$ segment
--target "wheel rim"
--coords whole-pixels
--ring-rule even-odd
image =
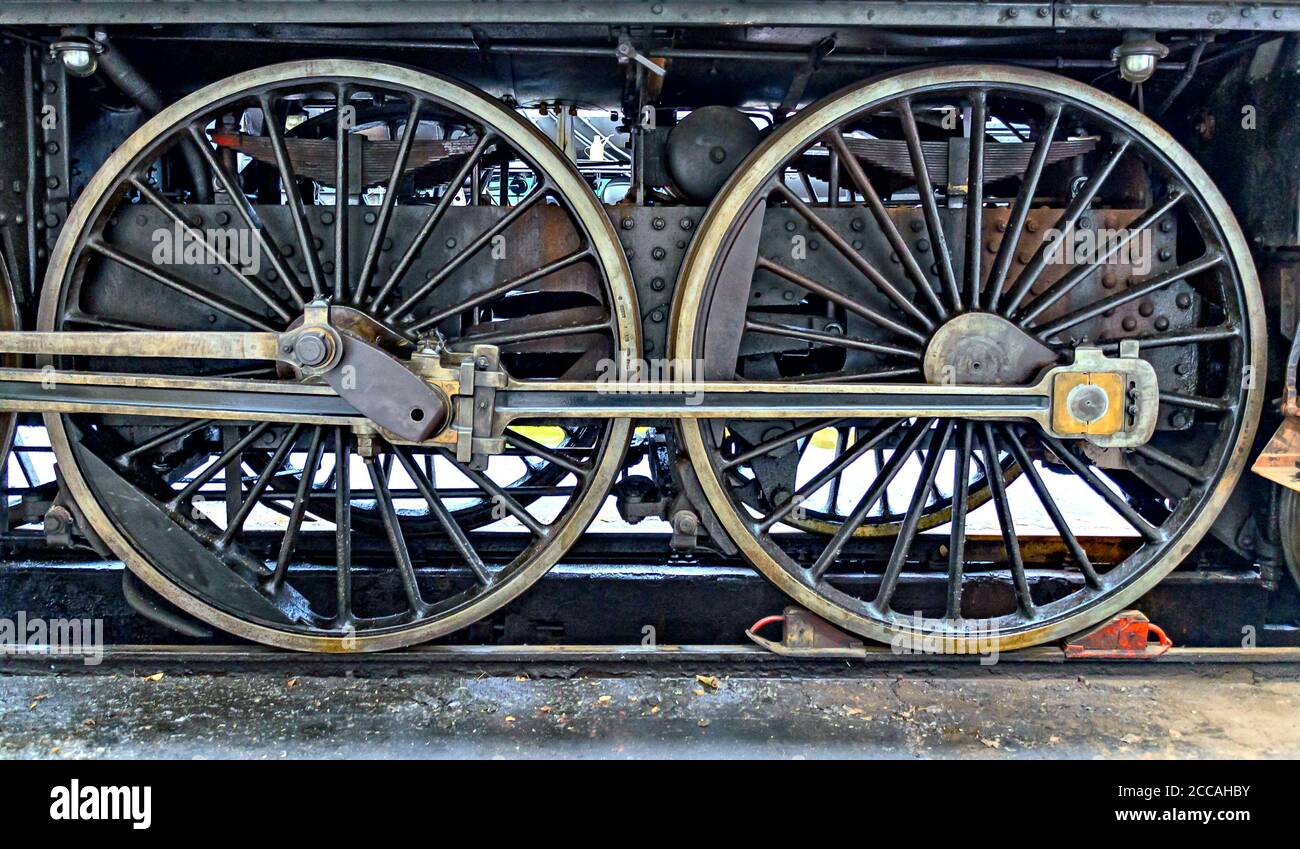
[[[322,293],[408,338],[436,330],[452,350],[482,341],[500,344],[506,365],[545,376],[586,376],[598,356],[639,356],[630,274],[612,227],[577,171],[531,125],[480,92],[442,78],[394,66],[352,61],[306,61],[268,67],[229,78],[185,98],[154,117],[108,159],[76,204],[54,250],[38,318],[38,328],[152,329],[124,319],[125,306],[105,297],[101,269],[125,263],[96,244],[113,246],[112,221],[129,210],[180,228],[200,206],[163,197],[148,175],[182,144],[209,142],[190,128],[221,129],[221,114],[239,114],[238,132],[251,111],[278,117],[263,130],[276,162],[249,176],[257,155],[243,161],[208,144],[206,166],[236,203],[200,212],[236,218],[258,178],[274,202],[256,206],[269,238],[256,249],[265,269],[244,274],[215,257],[200,271],[213,273],[206,290],[194,268],[177,272],[190,287],[225,300],[201,300],[143,272],[153,290],[179,297],[171,326],[201,329],[281,329],[296,317],[298,300]],[[65,481],[93,529],[133,571],[170,601],[205,621],[241,636],[289,648],[328,651],[369,651],[408,645],[454,631],[501,607],[539,578],[578,537],[603,501],[629,436],[628,421],[573,426],[556,442],[547,423],[527,422],[507,433],[508,457],[493,458],[485,470],[462,469],[440,448],[379,445],[363,459],[352,434],[311,427],[271,428],[235,423],[145,422],[153,431],[138,436],[101,417],[46,415],[46,424]],[[330,175],[300,173],[299,150],[285,145],[288,112],[327,108],[375,97],[404,98],[409,111],[381,178],[373,180],[363,155],[360,191],[376,183],[395,203],[367,206],[343,202],[300,204],[305,188],[319,201]],[[483,212],[485,226],[467,236],[443,230],[455,194],[474,191],[505,166],[535,192]],[[521,249],[523,273],[494,278],[476,290],[461,282],[494,244],[482,235],[516,238],[534,213],[549,227],[545,243]],[[388,549],[388,582],[401,584],[388,595],[407,606],[362,611],[362,579],[373,581],[382,568],[363,560],[376,544],[352,525],[368,504],[371,528]],[[423,517],[460,564],[461,578],[426,577],[410,540],[423,532],[402,504]],[[500,518],[521,528],[513,547],[494,539],[491,552],[480,551],[483,502],[491,500]],[[332,592],[300,590],[293,580],[309,581],[310,558],[333,549],[335,578]],[[241,526],[270,500],[289,523],[281,533],[253,534]],[[429,128],[460,154],[423,165],[411,165]],[[202,562],[199,573],[185,572],[159,539],[160,528]],[[235,493],[216,518],[192,502],[215,486]],[[334,544],[311,545],[313,504],[335,504],[334,514],[318,516]],[[405,244],[388,245],[401,216],[426,215]],[[577,295],[554,273],[582,266]],[[277,247],[299,246],[297,272]],[[352,130],[346,120],[327,120],[337,137]],[[538,483],[551,487],[570,480],[559,494],[537,495]],[[457,475],[460,498],[437,475]],[[528,509],[538,498],[550,498],[549,511]],[[238,474],[212,470],[225,457]],[[548,284],[558,312],[544,309]],[[225,564],[239,579],[220,573],[210,559]],[[356,237],[357,218],[374,228]],[[147,516],[126,504],[148,504]]]
[[[1148,186],[1181,188],[1186,194],[1165,211],[1185,227],[1190,224],[1206,250],[1220,251],[1223,260],[1204,271],[1184,278],[1196,296],[1219,292],[1223,316],[1215,317],[1205,298],[1196,303],[1197,326],[1182,332],[1214,338],[1164,348],[1196,348],[1203,364],[1210,353],[1227,359],[1209,369],[1224,378],[1194,373],[1197,386],[1210,387],[1218,379],[1220,393],[1210,398],[1168,391],[1162,381],[1161,422],[1177,411],[1191,411],[1187,429],[1209,434],[1198,474],[1204,482],[1187,481],[1184,493],[1158,493],[1169,511],[1162,517],[1150,502],[1133,507],[1142,484],[1150,488],[1151,468],[1158,469],[1161,485],[1170,473],[1177,479],[1187,472],[1186,452],[1170,445],[1177,432],[1160,430],[1153,441],[1122,461],[1127,465],[1104,474],[1088,458],[1081,461],[1058,440],[1056,448],[1025,427],[979,426],[960,421],[933,426],[891,421],[879,426],[896,428],[881,444],[906,446],[949,453],[954,470],[920,467],[921,476],[946,473],[955,487],[963,485],[954,468],[963,456],[993,453],[1024,470],[1037,466],[1020,487],[1036,494],[1044,476],[1040,456],[1059,461],[1078,479],[1091,476],[1103,487],[1122,493],[1115,504],[1098,494],[1122,519],[1130,510],[1155,538],[1140,536],[1137,548],[1114,564],[1095,564],[1091,578],[1070,545],[1070,521],[1063,533],[1053,520],[1060,547],[1067,551],[1081,587],[1056,598],[1035,599],[1036,587],[1025,587],[1025,568],[1015,569],[1016,551],[1015,517],[1002,475],[992,481],[1004,569],[987,573],[1007,585],[1015,610],[964,620],[960,591],[954,611],[952,589],[970,584],[967,559],[960,554],[963,533],[949,538],[946,597],[930,608],[903,613],[893,606],[900,571],[917,558],[896,544],[881,575],[848,592],[832,563],[818,562],[828,548],[845,543],[837,536],[813,546],[807,555],[790,543],[801,535],[767,533],[761,522],[733,496],[714,429],[688,422],[683,429],[687,448],[709,501],[737,544],[760,570],[804,606],[852,631],[887,642],[899,637],[937,636],[944,651],[981,651],[993,639],[1004,649],[1034,644],[1085,628],[1124,608],[1173,569],[1205,533],[1229,493],[1246,459],[1262,400],[1264,341],[1259,290],[1247,246],[1222,198],[1190,156],[1152,122],[1124,104],[1079,83],[1045,73],[989,66],[958,66],[905,73],[848,88],[807,109],[765,142],[735,174],[706,215],[684,265],[673,324],[674,356],[696,375],[710,367],[703,326],[716,338],[720,323],[740,321],[713,308],[725,264],[739,249],[750,212],[770,219],[773,207],[764,202],[770,192],[782,199],[784,210],[821,199],[816,193],[801,196],[782,186],[806,184],[786,179],[786,168],[796,162],[801,170],[827,130],[849,131],[840,139],[896,139],[912,186],[912,162],[925,155],[920,132],[914,149],[904,128],[905,114],[899,105],[905,97],[916,113],[964,97],[955,132],[966,122],[986,128],[979,136],[987,148],[994,122],[1010,114],[1014,101],[1037,105],[1039,112],[1023,122],[1031,134],[1024,140],[1028,148],[1051,123],[1051,106],[1060,103],[1064,117],[1055,124],[1055,141],[1071,140],[1061,129],[1067,120],[1107,129],[1112,141],[1128,141],[1109,173],[1125,175],[1131,158],[1154,170],[1160,180],[1148,180]],[[947,276],[939,259],[921,274],[928,290],[906,288],[913,279],[906,260],[882,269],[886,283],[916,302],[877,311],[917,332],[925,345],[945,321],[964,313],[1007,308],[1019,320],[1032,310],[1030,326],[1092,329],[1109,317],[1098,316],[1065,326],[1090,303],[1063,298],[1036,312],[1035,305],[1053,297],[1068,268],[1050,286],[1030,277],[1023,293],[1016,294],[1025,276],[1013,272],[1015,251],[1001,255],[1002,242],[984,248],[991,201],[1006,198],[1002,212],[1009,236],[1025,232],[1013,225],[1018,190],[997,194],[994,177],[980,182],[973,157],[967,209],[980,209],[973,226],[974,240],[965,229],[939,230],[952,245],[974,243],[981,259],[973,278],[963,261]],[[865,238],[894,247],[855,175],[848,175],[841,187],[852,186],[850,203],[867,225]],[[917,229],[937,245],[920,190],[916,192],[912,214],[923,221]],[[881,358],[875,380],[910,379],[888,371],[894,362]],[[828,250],[835,248],[834,237],[807,220],[804,232],[823,237]],[[1084,199],[1078,210],[1080,217],[1110,207]],[[1086,274],[1065,293],[1078,299],[1092,274]],[[1094,334],[1089,339],[1111,342],[1140,333]],[[1171,197],[1160,194],[1137,213],[1150,213]],[[854,294],[871,287],[871,277],[857,273]],[[876,286],[873,303],[888,303],[889,293]],[[1133,475],[1134,466],[1143,475],[1120,486],[1113,478]],[[901,336],[882,333],[870,340],[897,343]],[[1174,263],[1193,261],[1180,243]],[[985,284],[1000,269],[1006,273],[1001,286]],[[1114,152],[1103,143],[1091,166]],[[1033,161],[1030,157],[1017,182],[1022,189]],[[806,567],[820,566],[836,587]],[[1173,338],[1167,322],[1164,329],[1146,335]],[[1052,220],[1070,204],[1052,204]],[[1085,182],[1076,188],[1075,199],[1090,191]],[[895,581],[883,598],[875,587]],[[1138,215],[1129,216],[1134,231],[1142,229]],[[1117,306],[1143,310],[1136,299]],[[904,363],[919,380],[920,364]],[[880,170],[867,175],[868,184],[880,180]],[[905,238],[905,249],[915,258],[914,243]],[[729,301],[751,303],[730,291]],[[1014,133],[1018,118],[1003,122]],[[906,534],[908,546],[916,540],[914,530]],[[982,161],[987,169],[994,160],[986,153]],[[815,292],[804,286],[804,303]],[[1033,269],[1036,258],[1031,255],[1024,267]],[[862,270],[845,259],[850,273]],[[965,285],[972,279],[981,283],[975,290]],[[1138,279],[1135,289],[1156,277]],[[836,379],[814,373],[807,379]],[[1104,200],[1115,187],[1095,195]],[[878,191],[889,206],[889,191]],[[1154,338],[1148,351],[1160,351]],[[884,125],[893,122],[893,135]]]

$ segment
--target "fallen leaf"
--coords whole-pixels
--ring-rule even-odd
[[[611,700],[611,696],[607,695],[601,695],[597,701],[602,704],[608,704]]]
[[[696,675],[696,681],[701,684],[713,690],[716,690],[720,688],[720,681],[716,676],[708,675]]]
[[[982,744],[989,748],[998,749],[1001,747],[1000,741],[996,738],[991,740],[983,738],[979,738]]]
[[[296,678],[292,678],[287,681],[286,687],[289,688],[296,686],[298,679]]]
[[[166,675],[162,672],[158,672],[148,676],[145,676],[143,680],[148,681],[155,682],[163,680]]]

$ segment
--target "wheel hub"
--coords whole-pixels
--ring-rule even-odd
[[[950,319],[936,331],[927,346],[923,360],[924,374],[927,381],[936,384],[1014,385],[1030,383],[1043,369],[1056,363],[1058,359],[1056,353],[1004,318],[987,313],[969,312]]]

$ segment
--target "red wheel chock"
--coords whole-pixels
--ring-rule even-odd
[[[1108,621],[1092,630],[1067,639],[1064,649],[1066,659],[1114,659],[1131,660],[1150,659],[1162,655],[1173,646],[1173,642],[1160,627],[1153,623],[1140,611],[1132,610],[1117,614]],[[1152,634],[1158,639],[1155,643],[1151,641]]]

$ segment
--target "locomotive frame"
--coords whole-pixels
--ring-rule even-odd
[[[267,2],[5,3],[0,82],[23,118],[4,122],[3,266],[14,319],[1,337],[0,406],[14,428],[44,423],[60,471],[41,481],[18,444],[12,461],[32,485],[8,495],[11,544],[42,538],[122,561],[163,601],[141,605],[175,625],[186,613],[239,636],[309,651],[376,650],[448,635],[503,608],[560,560],[603,506],[630,522],[662,519],[660,560],[740,555],[807,608],[849,630],[883,642],[918,629],[960,653],[991,632],[1005,650],[1070,635],[1122,610],[1176,568],[1196,572],[1201,538],[1269,592],[1281,634],[1294,622],[1294,408],[1266,409],[1266,399],[1295,394],[1298,215],[1294,62],[1300,13],[1294,3],[648,3]],[[1042,229],[1070,231],[1083,221],[1154,241],[1155,268],[1058,266]],[[1052,489],[1073,478],[1130,526],[1123,538],[1085,538]],[[161,226],[204,247],[201,280],[140,257]],[[241,268],[206,242],[205,221],[245,233],[269,271]],[[598,162],[575,155],[581,110],[614,113]],[[602,367],[667,359],[668,380],[603,380]],[[1017,535],[1022,500],[1034,496],[1053,530],[1040,539]],[[998,532],[969,537],[966,516],[987,503]],[[593,192],[606,174],[627,182],[627,198],[607,204]],[[458,565],[421,567],[431,545],[455,552]],[[773,252],[788,236],[811,251],[788,263]],[[526,101],[552,125],[549,140],[524,118]],[[483,257],[498,249],[510,254],[504,280]],[[846,469],[870,459],[860,496]],[[1250,459],[1272,477],[1240,476]]]

